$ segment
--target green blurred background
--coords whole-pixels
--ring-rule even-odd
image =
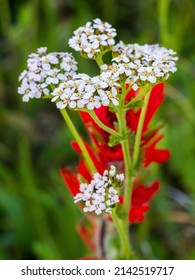
[[[96,1],[80,0],[0,0],[0,259],[76,259],[85,255],[87,251],[75,228],[81,214],[74,204],[59,175],[59,168],[68,165],[76,166],[77,158],[70,148],[70,142],[72,138],[58,111],[53,104],[45,100],[33,100],[28,103],[23,103],[20,96],[17,92],[19,74],[26,68],[27,55],[41,46],[47,46],[50,51],[71,51],[68,46],[68,40],[76,28],[97,17],[112,24],[118,31],[118,40],[122,39],[127,43],[159,43],[178,52],[179,59],[178,66],[178,72],[168,80],[166,90],[167,97],[159,112],[156,121],[163,119],[166,125],[164,132],[166,136],[162,145],[170,149],[172,156],[169,162],[159,167],[151,166],[153,178],[159,177],[161,181],[161,190],[152,203],[152,209],[143,223],[132,227],[132,239],[133,247],[142,259],[195,259],[195,98],[195,38],[194,34],[195,22],[195,0],[102,0]],[[73,52],[79,63],[79,70],[92,74],[97,72],[94,62],[79,58],[79,54]],[[81,134],[85,136],[85,132],[76,112],[70,115],[76,123]]]

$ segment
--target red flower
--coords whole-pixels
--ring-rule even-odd
[[[87,150],[98,172],[101,174],[113,164],[116,165],[119,171],[123,171],[124,169],[123,152],[120,144],[119,144],[112,148],[108,146],[109,134],[100,128],[93,120],[88,113],[80,112],[82,118],[89,132],[91,140],[93,144],[93,150],[88,143],[84,143]],[[142,152],[142,163],[146,168],[151,162],[161,163],[165,162],[170,156],[169,150],[164,149],[157,149],[157,145],[163,137],[158,130],[154,131],[150,131],[150,123],[155,113],[161,104],[164,98],[164,84],[160,84],[153,87],[150,98],[143,129],[142,136],[141,150]],[[149,202],[153,196],[157,191],[160,183],[156,182],[147,188],[140,182],[137,187],[135,185],[132,195],[132,201],[129,216],[130,222],[139,222],[144,220],[144,213],[149,210]],[[61,174],[72,195],[76,195],[79,191],[80,179],[69,169],[66,168],[61,170]],[[114,123],[116,120],[116,115],[109,111],[108,107],[103,106],[98,109],[95,109],[96,114],[101,121],[114,130]],[[136,133],[138,123],[141,109],[137,110],[131,109],[127,112],[126,117],[127,125],[132,133]],[[88,183],[92,180],[92,176],[91,172],[88,168],[84,159],[80,159],[77,169],[77,173],[85,179]],[[137,93],[132,90],[126,95],[126,102],[135,97]],[[77,153],[82,154],[79,146],[76,142],[72,142],[72,147]]]
[[[77,230],[79,234],[85,243],[92,251],[96,251],[96,242],[95,238],[97,230],[98,225],[97,224],[92,218],[88,217],[88,219],[83,219],[79,224],[77,227]]]
[[[116,166],[118,171],[124,171],[124,167],[123,152],[120,144],[113,147],[108,147],[109,134],[100,128],[93,120],[87,112],[80,112],[83,121],[89,133],[92,146],[84,142],[86,148],[98,172],[101,174],[113,164]],[[159,129],[153,130],[150,129],[150,123],[154,115],[164,99],[164,84],[160,84],[153,87],[147,109],[141,138],[140,151],[140,159],[143,167],[147,167],[151,162],[160,163],[164,163],[170,156],[169,150],[157,148],[157,145],[163,137],[163,135],[159,133]],[[150,208],[149,204],[151,199],[155,195],[159,188],[159,182],[157,181],[148,186],[142,183],[140,177],[134,180],[134,187],[132,192],[131,207],[129,210],[129,221],[132,223],[142,222],[145,218],[145,214]],[[79,160],[79,162],[77,169],[77,175],[68,168],[61,169],[61,174],[71,194],[74,196],[79,192],[80,181],[81,177],[88,183],[92,180],[93,175],[88,168],[84,159],[83,158]],[[89,217],[88,223],[81,223],[78,227],[78,231],[81,237],[89,248],[93,251],[97,250],[95,241],[95,237],[97,232],[97,227],[92,220],[93,214],[87,214],[88,219]],[[109,111],[108,107],[103,106],[94,110],[99,119],[106,125],[115,130],[114,124],[117,119],[115,114]],[[126,123],[133,137],[136,133],[141,110],[141,109],[129,109],[126,114]],[[128,102],[138,94],[132,90],[126,95],[126,102]],[[78,153],[82,155],[81,149],[76,142],[72,142],[73,149]],[[96,257],[90,256],[86,259],[95,259]],[[123,197],[121,197],[119,202],[123,203]],[[133,150],[133,143],[131,148],[129,149]]]
[[[129,222],[134,223],[140,222],[144,220],[145,216],[144,217],[144,213],[150,209],[149,204],[150,201],[154,195],[155,195],[159,188],[159,183],[160,182],[156,181],[154,183],[149,186],[148,187],[143,184],[139,184],[138,187],[134,182],[134,188],[132,194],[131,208],[129,210]],[[69,190],[72,195],[76,195],[79,191],[79,187],[81,182],[78,179],[76,175],[67,168],[65,168],[60,171],[63,179]],[[91,181],[91,176],[84,163],[84,161],[81,162],[83,162],[83,166],[78,168],[79,176],[81,175],[88,183]],[[120,197],[120,202],[123,203],[123,197]],[[80,228],[80,233],[82,233],[86,231],[81,231],[82,228]]]
[[[170,152],[168,150],[164,149],[157,149],[156,146],[158,143],[163,137],[163,135],[158,135],[156,139],[153,139],[153,141],[151,141],[150,145],[149,145],[145,147],[144,164],[146,168],[151,162],[161,163],[164,163],[166,161],[170,158]]]
[[[88,255],[81,258],[81,260],[93,260],[100,259],[100,256],[98,256],[98,235],[100,230],[99,227],[98,223],[96,223],[95,219],[93,219],[91,215],[88,215],[88,217],[83,219],[79,224],[77,227],[77,230],[80,236],[88,248],[92,251],[91,255]]]
[[[150,187],[144,187],[146,186],[142,184],[137,187],[133,190],[132,195],[131,208],[129,214],[129,218],[130,222],[135,223],[143,221],[145,218],[144,213],[150,209],[149,202],[159,189],[159,183],[160,182],[156,181],[149,186]]]
[[[145,218],[145,212],[149,210],[150,208],[149,203],[152,198],[157,192],[159,189],[159,183],[160,182],[156,181],[149,186],[148,187],[143,184],[141,184],[135,187],[132,192],[131,205],[131,207],[129,211],[129,222],[134,223],[142,222]],[[120,199],[120,203],[123,204],[124,200],[124,199],[121,195]]]
[[[154,115],[158,109],[164,99],[164,84],[161,83],[153,87],[150,98],[146,113],[142,134],[141,151],[142,151],[141,158],[143,158],[143,164],[146,166],[153,162],[159,163],[163,163],[169,159],[170,155],[169,151],[165,149],[160,149],[156,148],[157,143],[164,137],[159,134],[159,129],[151,131],[149,127],[151,121]],[[123,154],[122,149],[120,143],[114,147],[109,147],[108,144],[109,138],[109,134],[100,128],[93,120],[88,113],[84,112],[80,112],[80,114],[86,127],[88,130],[91,140],[95,146],[101,160],[104,161],[107,166],[109,166],[111,162],[118,162],[120,166],[123,161]],[[113,129],[114,129],[114,123],[116,120],[116,116],[114,113],[110,112],[108,107],[103,106],[98,109],[95,109],[95,112],[99,119],[106,125]],[[126,115],[126,120],[127,126],[134,135],[137,129],[138,124],[141,110],[129,109]],[[132,90],[126,96],[127,102],[136,96],[137,93]]]
[[[84,143],[86,148],[95,166],[97,170],[100,174],[104,174],[103,173],[106,168],[106,166],[101,162],[103,161],[99,158],[98,154],[95,154],[95,153],[90,146],[90,145],[85,142]],[[72,144],[73,149],[80,154],[82,154],[82,152],[78,144],[76,143],[78,142],[73,141]],[[84,164],[86,169],[87,168],[85,162],[81,163],[83,166]],[[83,171],[83,169],[79,169],[82,171]],[[87,172],[90,173],[90,171]],[[85,171],[86,173],[86,170]]]
[[[76,175],[72,172],[70,168],[64,167],[66,168],[61,169],[60,172],[62,177],[66,184],[66,185],[68,188],[71,194],[74,196],[80,191],[79,189],[80,183]]]
[[[162,103],[164,99],[164,84],[162,83],[153,87],[151,93],[147,109],[144,124],[143,129],[143,133],[144,133],[149,130],[149,126],[150,122],[154,116],[154,115]],[[133,109],[132,109],[128,111],[127,116],[127,124],[130,129],[135,132],[137,129],[138,124],[141,111],[141,110],[136,111]],[[135,92],[131,90],[128,98],[130,99],[133,97],[135,97]]]

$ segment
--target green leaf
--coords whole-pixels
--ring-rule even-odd
[[[141,100],[139,100],[135,101],[133,100],[131,101],[125,105],[125,108],[126,110],[134,108],[141,108],[143,106],[144,102]]]
[[[108,145],[110,146],[108,147],[113,147],[120,143],[120,142],[125,139],[127,138],[121,135],[119,136],[114,135],[110,135]]]

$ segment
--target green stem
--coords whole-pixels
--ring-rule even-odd
[[[44,99],[52,99],[53,96],[51,94],[49,95],[45,95],[41,97]]]
[[[139,156],[140,146],[141,138],[144,122],[147,109],[148,104],[150,97],[151,90],[149,90],[146,94],[144,100],[144,104],[141,110],[141,112],[138,125],[137,131],[135,139],[134,149],[133,158],[133,167],[135,168],[138,162]]]
[[[124,202],[123,206],[124,216],[123,227],[124,233],[128,242],[127,250],[129,250],[129,257],[131,254],[131,250],[129,240],[129,212],[131,200],[132,186],[132,165],[130,151],[128,138],[126,137],[127,133],[126,120],[126,113],[124,109],[124,103],[126,91],[125,89],[125,85],[126,84],[122,85],[122,93],[121,95],[119,109],[117,115],[119,126],[119,131],[120,133],[124,138],[121,142],[123,152],[125,168],[125,179],[124,198]]]
[[[129,143],[128,138],[127,140],[126,137],[121,142],[123,152],[125,168],[125,180],[124,199],[124,214],[125,212],[127,227],[128,225],[128,216],[130,205],[131,196],[132,188],[131,178],[132,176],[132,164],[130,154]],[[119,111],[118,116],[119,128],[120,132],[122,135],[126,134],[126,114],[124,109],[123,108]]]
[[[157,3],[158,12],[158,16],[159,32],[160,42],[161,44],[166,46],[169,45],[171,39],[171,41],[174,41],[170,37],[170,35],[168,29],[168,28],[169,10],[171,2],[170,0],[158,0]]]
[[[131,160],[130,158],[129,145],[128,140],[125,140],[122,144],[124,156],[125,164],[126,183],[126,185],[124,191],[124,212],[126,216],[126,226],[128,229],[129,219],[129,212],[131,203],[132,185],[132,177],[133,173]]]
[[[142,100],[140,99],[142,98],[147,94],[149,87],[144,87],[146,88],[142,91],[144,92],[138,93],[138,95],[134,98],[130,101],[130,102],[125,105],[125,109],[126,107],[128,111],[129,110],[129,106],[132,105],[138,101]]]
[[[128,236],[124,230],[123,224],[119,219],[115,211],[116,210],[113,210],[111,215],[117,230],[120,238],[121,244],[121,255],[120,257],[127,260],[133,258],[132,254],[131,253],[130,242],[129,244]]]
[[[107,132],[112,135],[119,136],[121,135],[114,130],[107,126],[102,122],[101,121],[97,116],[95,112],[94,111],[90,111],[87,113],[89,113],[98,126]]]
[[[104,64],[102,57],[102,54],[100,54],[100,55],[95,58],[97,59],[95,59],[99,67]]]
[[[78,144],[82,152],[83,156],[84,157],[88,167],[91,172],[93,173],[97,172],[96,169],[96,168],[85,146],[82,139],[81,138],[75,127],[68,114],[66,110],[65,109],[61,109],[60,111],[69,128],[71,132]]]

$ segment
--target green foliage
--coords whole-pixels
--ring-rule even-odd
[[[7,249],[14,251],[11,258],[22,259],[28,258],[51,259],[74,259],[82,256],[85,250],[82,246],[75,229],[75,225],[80,215],[72,202],[72,198],[63,185],[56,171],[50,170],[49,180],[45,180],[44,176],[34,174],[32,166],[32,158],[30,154],[29,142],[26,138],[21,138],[18,145],[18,158],[16,167],[11,171],[1,165],[0,174],[1,181],[0,196],[1,214],[2,220],[1,225],[2,237],[10,236],[8,244],[4,243],[4,246],[7,245],[4,249],[6,254]],[[80,250],[76,251],[79,245]],[[10,257],[5,255],[4,258]]]
[[[144,102],[142,100],[138,100],[134,102],[132,102],[132,101],[126,104],[125,108],[128,110],[134,108],[141,108],[143,106]]]
[[[76,227],[81,214],[74,204],[59,174],[59,168],[65,165],[75,165],[78,160],[68,144],[72,138],[57,109],[48,100],[32,100],[29,104],[22,103],[21,98],[17,93],[18,84],[17,80],[20,73],[25,67],[28,54],[35,51],[39,46],[47,46],[50,51],[65,51],[69,50],[67,42],[74,29],[83,24],[88,20],[98,17],[111,23],[116,27],[121,38],[128,43],[158,43],[176,50],[180,59],[178,63],[178,72],[168,80],[169,84],[166,89],[167,99],[158,113],[158,117],[166,121],[166,138],[162,146],[171,149],[172,157],[168,163],[159,169],[154,166],[152,175],[161,178],[161,190],[154,200],[152,208],[144,223],[132,226],[132,243],[135,250],[142,259],[195,259],[195,235],[194,231],[195,219],[195,184],[195,143],[194,139],[195,125],[195,99],[194,90],[195,63],[194,44],[195,4],[193,0],[150,0],[146,1],[108,0],[100,0],[96,2],[87,0],[55,0],[42,0],[10,1],[2,0],[0,11],[0,259],[75,259],[80,258],[86,253],[86,249],[77,232]],[[97,72],[94,61],[88,61],[74,53],[79,63],[79,71],[93,74]],[[86,135],[77,113],[73,112],[71,116],[77,124],[81,134]]]
[[[122,136],[123,135],[119,136],[121,135],[118,136],[114,135],[110,135],[108,145],[111,147],[113,147],[119,144],[121,140],[128,139],[128,135]]]

